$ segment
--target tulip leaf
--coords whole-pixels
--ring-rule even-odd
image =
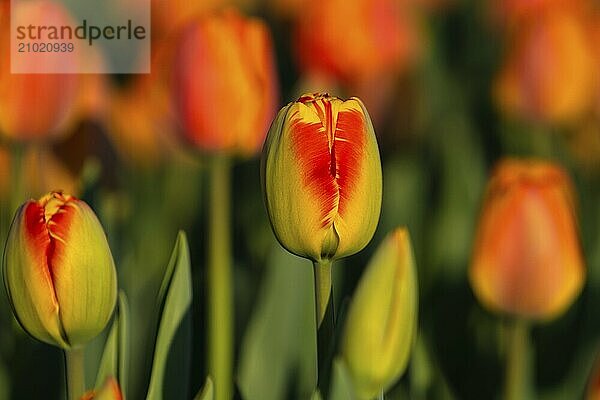
[[[178,237],[160,289],[158,297],[161,313],[154,353],[152,369],[147,397],[148,400],[160,400],[164,398],[171,400],[188,398],[187,390],[189,378],[191,331],[190,309],[192,300],[191,270],[188,243],[185,233],[179,232]]]
[[[291,387],[298,389],[293,398],[309,398],[316,387],[315,326],[312,270],[310,262],[290,254],[278,246],[274,246],[268,259],[259,297],[242,342],[239,368],[237,373],[240,392],[245,400],[278,400],[286,397]]]
[[[353,400],[357,398],[354,392],[350,376],[344,361],[340,359],[336,359],[333,363],[332,380],[329,399],[334,400]]]
[[[214,400],[214,387],[213,382],[210,376],[208,376],[202,389],[198,392],[194,398],[194,400]]]
[[[322,400],[322,397],[320,392],[317,388],[313,394],[312,393],[311,400]]]
[[[130,326],[129,308],[126,295],[123,291],[119,292],[116,314],[105,345],[95,383],[95,388],[98,389],[102,387],[108,377],[113,377],[118,380],[122,392],[126,397],[129,359],[129,332]]]

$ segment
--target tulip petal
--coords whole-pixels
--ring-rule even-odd
[[[116,300],[116,275],[114,265],[106,237],[96,216],[86,203],[75,199],[65,203],[49,222],[55,245],[52,263],[56,293],[60,306],[60,317],[70,343],[83,343],[100,332],[110,319]],[[111,282],[111,284],[99,284],[99,282]]]
[[[3,265],[5,285],[16,317],[25,330],[38,339],[51,344],[58,343],[62,346],[69,347],[59,315],[59,304],[56,296],[53,273],[48,262],[53,253],[50,237],[47,233],[43,207],[36,202],[30,201],[23,205],[17,213],[9,234]],[[16,265],[18,268],[8,268],[8,265]],[[18,302],[12,301],[16,297],[20,298]],[[25,229],[12,229],[19,226]],[[27,326],[22,322],[27,320]]]

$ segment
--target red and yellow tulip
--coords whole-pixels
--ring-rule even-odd
[[[115,305],[117,292],[116,271],[105,233],[95,214],[85,202],[59,192],[52,192],[35,201],[31,200],[22,205],[17,212],[10,229],[3,261],[4,282],[15,316],[25,331],[41,341],[67,349],[81,346],[99,334],[108,323]]]
[[[267,25],[256,19],[245,18],[232,8],[221,13],[205,15],[192,22],[183,32],[177,47],[174,66],[174,97],[178,116],[185,137],[202,151],[211,152],[230,152],[247,156],[252,155],[259,151],[274,113],[277,99],[277,86],[271,38]]]
[[[389,389],[402,375],[406,369],[416,335],[418,307],[418,291],[417,276],[410,238],[407,230],[399,227],[387,237],[377,250],[359,283],[349,308],[341,346],[341,353],[350,373],[356,395],[360,399],[373,399],[382,391]]]
[[[550,319],[558,315],[572,303],[580,291],[585,280],[585,271],[575,215],[571,182],[565,171],[558,166],[547,162],[509,159],[501,162],[496,168],[489,183],[479,222],[470,272],[470,281],[476,295],[482,303],[491,309],[523,317],[544,320]]]
[[[324,94],[303,95],[283,108],[271,126],[264,148],[262,168],[263,188],[267,209],[275,235],[283,246],[292,253],[317,261],[337,259],[360,251],[371,240],[379,219],[382,195],[382,174],[378,147],[374,131],[367,111],[359,99],[353,98],[346,101]]]
[[[86,392],[79,400],[122,400],[123,398],[120,387],[118,383],[113,377],[109,377],[104,384],[99,390],[94,390]]]

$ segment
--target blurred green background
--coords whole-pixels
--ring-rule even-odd
[[[271,30],[278,73],[280,106],[297,98],[302,90],[325,89],[343,97],[357,95],[364,99],[373,119],[381,151],[384,185],[381,220],[371,244],[363,251],[336,264],[334,292],[338,311],[344,307],[374,250],[386,234],[399,225],[408,225],[414,243],[420,288],[418,337],[408,371],[386,399],[499,399],[504,375],[505,318],[488,312],[476,301],[467,279],[475,227],[489,170],[503,156],[537,157],[554,160],[567,169],[576,185],[580,231],[588,273],[584,290],[567,312],[556,320],[533,326],[534,384],[540,399],[582,399],[597,355],[600,336],[600,270],[600,212],[600,147],[593,147],[600,138],[597,106],[591,106],[567,121],[532,111],[536,107],[511,109],[494,100],[493,87],[514,42],[519,42],[517,23],[497,14],[491,1],[460,0],[441,2],[397,0],[409,20],[417,51],[393,69],[364,82],[328,79],[324,86],[301,67],[294,49],[295,30],[304,13],[304,2],[253,1],[236,4],[248,14],[263,19]],[[155,132],[134,132],[141,138],[119,136],[111,122],[113,97],[135,90],[138,76],[106,76],[102,84],[110,88],[102,97],[109,112],[84,115],[64,129],[66,134],[33,150],[27,145],[4,138],[0,143],[0,243],[4,243],[16,204],[67,182],[97,213],[107,233],[119,275],[119,282],[129,299],[132,321],[129,399],[143,399],[149,378],[158,311],[154,303],[179,228],[187,232],[190,245],[194,296],[191,315],[189,398],[200,389],[206,376],[206,330],[207,186],[206,155],[181,144],[177,134],[167,140],[170,146],[154,145],[149,153],[136,140],[153,143]],[[259,175],[259,161],[257,156],[235,160],[232,184],[232,231],[235,286],[235,377],[240,397],[254,400],[308,398],[314,386],[314,313],[311,262],[290,255],[275,241],[263,204]],[[16,325],[5,296],[0,296],[0,399],[57,399],[64,395],[61,351],[31,339]],[[15,176],[15,153],[37,151],[29,178]],[[98,338],[87,351],[91,380],[105,337]],[[542,66],[567,56],[547,54],[554,47],[539,50]],[[151,127],[157,120],[137,102],[135,106]],[[198,14],[221,4],[203,4],[198,0]],[[549,81],[571,80],[570,74],[557,75]],[[600,92],[590,84],[591,97],[596,99]],[[537,90],[540,83],[523,84],[530,90]],[[348,23],[349,36],[360,30]],[[154,69],[150,79],[162,72]]]

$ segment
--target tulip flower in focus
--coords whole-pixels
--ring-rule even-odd
[[[354,389],[359,399],[373,399],[382,391],[386,391],[400,378],[406,369],[416,333],[418,306],[418,293],[417,276],[410,238],[407,229],[399,228],[389,234],[378,248],[366,269],[359,283],[348,311],[341,347],[341,352],[352,378]]]
[[[495,92],[496,99],[503,111],[530,119],[556,123],[568,123],[576,120],[591,107],[594,94],[594,61],[586,24],[578,11],[563,7],[546,10],[529,19],[527,24],[519,27],[510,48],[508,57],[496,81]]]
[[[288,251],[316,262],[336,259],[356,253],[366,246],[371,239],[379,220],[382,195],[382,174],[378,147],[375,135],[368,113],[360,100],[354,97],[346,101],[325,94],[303,95],[295,102],[289,104],[280,111],[269,131],[263,152],[262,168],[263,190],[267,209],[274,232],[279,241]]]
[[[10,64],[10,15],[7,4],[0,5],[0,135],[15,140],[40,140],[56,135],[62,123],[66,121],[77,95],[78,74],[12,74]],[[37,24],[59,26],[72,24],[70,17],[61,5],[48,0],[34,0],[25,2],[13,2],[13,25],[19,25],[19,21],[27,21],[22,25]],[[77,61],[74,53],[62,53],[50,62],[58,62],[73,66]],[[24,56],[19,59],[21,63],[31,63],[40,62],[33,56]]]
[[[299,20],[296,35],[296,49],[301,69],[305,72],[330,75],[344,81],[359,81],[403,67],[414,56],[416,37],[415,27],[406,4],[390,0],[358,0],[349,2],[342,0],[332,0],[322,2],[304,1],[302,11],[298,16]]]
[[[182,33],[176,50],[173,89],[176,108],[183,132],[188,141],[205,152],[230,152],[247,156],[252,155],[260,149],[269,123],[273,116],[277,99],[277,87],[271,39],[267,26],[259,20],[244,17],[231,8],[219,14],[207,14],[193,21]]]
[[[86,392],[81,398],[80,400],[122,400],[123,398],[118,382],[114,378],[110,377],[99,390]]]
[[[105,234],[95,214],[85,202],[59,192],[51,192],[37,201],[31,200],[22,205],[16,214],[8,235],[3,261],[4,282],[14,314],[25,331],[41,341],[67,349],[80,347],[100,333],[110,319],[116,300],[117,287],[115,267]]]
[[[525,161],[509,159],[501,162],[496,168],[489,182],[479,222],[470,271],[470,280],[474,291],[479,300],[490,309],[532,319],[547,320],[557,316],[569,307],[581,290],[585,276],[584,262],[580,244],[574,207],[572,185],[568,175],[558,166],[542,161]]]

